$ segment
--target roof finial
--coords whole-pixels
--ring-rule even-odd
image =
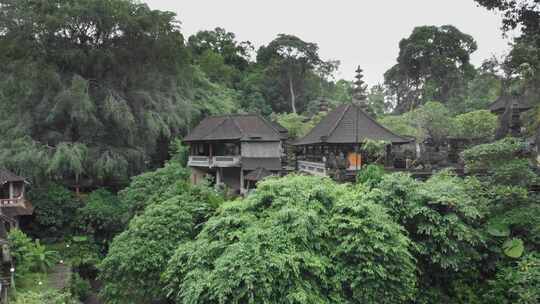
[[[363,79],[364,75],[363,76],[363,71],[360,66],[358,66],[355,77],[356,79],[354,82],[352,101],[354,105],[355,104],[359,106],[365,111],[367,111],[368,107],[367,100],[367,85]]]

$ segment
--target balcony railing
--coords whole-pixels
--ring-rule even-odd
[[[14,198],[12,199],[0,199],[0,207],[26,207],[25,200],[26,199],[20,198]]]
[[[241,156],[216,156],[212,157],[204,156],[190,156],[188,162],[188,166],[195,167],[236,167],[240,166],[241,162]]]
[[[195,167],[210,167],[211,165],[211,158],[207,156],[190,156],[188,162],[188,166]]]
[[[313,162],[303,161],[298,161],[298,168],[300,172],[304,172],[317,176],[327,177],[327,172],[326,167],[324,163]]]
[[[241,162],[241,156],[216,156],[214,157],[213,158],[213,163],[212,165],[216,167],[235,167],[240,166]]]

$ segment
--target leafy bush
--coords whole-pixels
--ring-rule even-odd
[[[14,229],[9,232],[8,237],[13,262],[16,267],[15,275],[20,276],[30,272],[30,268],[32,267],[32,264],[25,255],[30,251],[34,244],[30,238],[19,229]]]
[[[431,298],[428,287],[437,288],[441,286],[448,286],[458,274],[473,268],[480,259],[480,253],[484,243],[481,231],[481,221],[484,216],[487,200],[480,200],[475,193],[481,190],[475,188],[481,185],[473,180],[465,180],[442,171],[425,182],[415,181],[408,174],[400,173],[385,175],[377,188],[372,190],[369,196],[370,200],[386,207],[393,218],[405,228],[414,244],[415,252],[421,274],[422,287],[420,297]]]
[[[18,229],[15,229],[9,232],[8,238],[15,270],[15,277],[18,282],[25,282],[32,277],[40,277],[59,261],[60,258],[58,252],[49,249],[40,243],[39,240],[32,241],[28,236]]]
[[[537,176],[530,168],[526,153],[526,144],[521,140],[516,138],[508,137],[493,143],[479,145],[462,152],[462,156],[465,162],[466,169],[472,173],[480,173],[487,172],[492,178],[491,182],[500,184],[509,185],[526,186],[530,184]]]
[[[385,156],[385,151],[386,147],[388,144],[388,142],[380,140],[371,140],[369,139],[362,143],[361,150],[367,154],[368,159],[373,162],[377,162],[378,161]]]
[[[154,171],[145,173],[134,177],[128,187],[119,192],[119,198],[129,209],[129,220],[133,215],[142,213],[147,205],[151,204],[151,203],[163,200],[163,194],[168,191],[172,186],[177,187],[177,184],[185,180],[185,186],[187,186],[187,181],[189,177],[189,171],[178,163],[174,162],[170,162],[163,167]]]
[[[299,176],[289,176],[281,179],[268,179],[260,183],[257,191],[245,199],[224,204],[217,215],[211,218],[195,240],[181,243],[170,261],[164,276],[167,294],[178,303],[401,303],[413,298],[416,283],[414,260],[409,252],[410,242],[401,229],[387,216],[382,208],[364,200],[362,195],[351,186],[339,185],[328,179]]]
[[[491,139],[495,135],[495,131],[498,125],[498,119],[496,115],[487,110],[479,110],[477,111],[469,112],[464,114],[460,114],[453,118],[452,127],[450,131],[450,135],[461,138],[468,138],[473,139],[480,138]]]
[[[370,164],[366,166],[362,167],[357,176],[357,182],[366,186],[371,189],[377,186],[381,181],[385,173],[383,166]]]
[[[33,189],[29,194],[29,198],[35,208],[34,213],[35,218],[30,227],[30,231],[32,235],[41,238],[61,238],[70,234],[72,230],[72,222],[75,217],[77,209],[81,206],[81,202],[75,198],[72,192],[61,185],[55,184],[50,184],[40,188]]]
[[[95,240],[102,242],[106,245],[111,240],[113,236],[121,232],[125,226],[128,209],[125,203],[119,200],[116,195],[104,189],[98,189],[90,194],[86,200],[85,205],[78,210],[76,220],[79,229],[85,234],[94,236]]]
[[[487,299],[486,303],[492,303],[511,304],[515,303],[524,304],[535,304],[540,302],[540,258],[537,253],[526,256],[515,264],[510,266],[504,267],[498,271],[495,280],[490,281],[490,290],[487,295]]]
[[[18,292],[14,304],[79,304],[79,302],[73,298],[71,294],[66,292],[60,292],[52,290],[47,290],[49,291],[37,292],[30,291],[24,292]]]
[[[72,274],[70,282],[69,289],[70,293],[76,298],[83,302],[88,298],[91,292],[91,286],[89,282],[81,277],[78,273],[77,274],[76,272]]]
[[[220,201],[213,190],[200,187],[186,188],[180,187],[164,196],[172,197],[163,201],[151,202],[143,213],[132,220],[129,225],[128,229],[114,238],[106,257],[99,266],[101,270],[100,278],[104,284],[102,294],[108,303],[146,303],[163,298],[162,285],[160,281],[160,276],[177,246],[181,243],[196,237],[202,225],[214,211]]]
[[[74,236],[66,241],[65,247],[62,251],[67,262],[78,272],[86,278],[94,278],[98,273],[97,265],[104,257],[105,253],[103,250],[102,246],[98,245],[91,236]]]

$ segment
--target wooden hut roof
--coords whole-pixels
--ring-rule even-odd
[[[245,176],[245,180],[252,181],[260,181],[267,177],[274,175],[269,171],[264,168],[259,167],[253,171],[249,173]]]
[[[496,101],[489,105],[489,111],[496,113],[501,113],[505,111],[507,106],[515,107],[521,111],[525,111],[530,109],[532,107],[528,99],[524,96],[501,95]]]
[[[215,116],[207,117],[196,126],[183,140],[187,142],[202,141],[220,141],[229,140],[252,141],[279,141],[283,138],[282,131],[274,124],[269,122],[259,115],[253,114],[231,114],[229,115]]]
[[[0,185],[12,182],[25,182],[26,180],[25,178],[18,176],[15,174],[5,169],[0,168]]]
[[[356,105],[350,104],[344,104],[327,114],[306,136],[295,142],[295,145],[307,145],[324,143],[343,144],[361,142],[369,139],[374,140],[382,140],[393,143],[407,143],[413,141],[409,138],[405,137],[396,134],[385,128]]]

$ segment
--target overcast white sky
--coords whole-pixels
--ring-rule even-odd
[[[218,26],[235,33],[240,41],[248,40],[258,47],[269,42],[280,33],[294,34],[306,41],[318,43],[322,59],[336,59],[341,61],[340,71],[335,75],[339,78],[352,79],[356,66],[361,65],[365,72],[366,80],[371,85],[382,82],[384,72],[394,64],[398,55],[398,44],[401,39],[409,36],[415,26],[453,24],[463,32],[472,35],[476,40],[479,47],[477,52],[473,54],[473,63],[478,64],[493,55],[502,56],[508,49],[508,41],[503,38],[500,30],[501,17],[477,5],[473,0],[337,0],[332,1],[312,0],[192,0],[188,1],[160,0],[142,0],[148,3],[151,8],[176,12],[182,24],[183,33],[186,37],[200,30],[212,29]]]

